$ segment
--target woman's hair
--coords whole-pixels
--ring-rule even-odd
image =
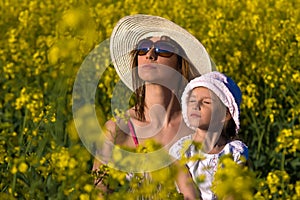
[[[143,80],[139,77],[138,72],[138,53],[137,49],[135,49],[130,52],[131,57],[132,75],[133,87],[135,90],[135,96],[136,100],[135,107],[135,111],[138,119],[142,121],[145,121],[144,109],[145,109],[145,85]],[[182,87],[179,87],[178,96],[182,96],[181,95],[187,83],[194,78],[200,75],[200,74],[193,65],[188,62],[186,58],[186,55],[184,51],[180,46],[180,45],[170,38],[166,36],[163,36],[160,38],[171,42],[176,45],[176,46],[179,50],[178,56],[177,54],[178,64],[178,70],[182,75],[185,78],[181,80]]]

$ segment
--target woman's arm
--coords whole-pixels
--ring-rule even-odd
[[[105,137],[98,139],[102,142],[97,143],[100,145],[96,145],[96,151],[94,156],[95,156],[93,164],[92,170],[96,177],[95,178],[94,183],[97,189],[98,188],[101,192],[99,193],[100,197],[104,192],[106,194],[112,192],[104,183],[104,178],[105,180],[106,173],[104,169],[102,169],[103,165],[104,165],[109,162],[111,158],[112,148],[112,144],[114,143],[114,139],[116,136],[116,123],[111,120],[106,122],[103,135],[101,135]]]

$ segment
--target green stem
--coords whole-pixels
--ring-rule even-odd
[[[14,196],[16,184],[17,174],[16,172],[13,176],[12,189],[12,195]]]
[[[284,150],[282,154],[281,165],[281,170],[282,172],[285,171],[285,166],[284,168],[285,162],[285,158],[286,150],[284,147]],[[285,191],[285,186],[284,179],[282,176],[281,181],[281,190],[284,191]],[[281,194],[283,195],[282,197],[283,199],[285,197],[285,193]]]
[[[280,169],[282,171],[286,170],[285,169],[284,164],[285,166],[285,156],[286,150],[285,148],[282,154],[281,164]]]
[[[23,145],[23,141],[24,135],[26,124],[28,112],[28,110],[29,109],[25,108],[25,112],[23,120],[21,135],[20,134],[19,143],[20,147],[24,146]],[[19,153],[21,152],[21,148],[19,148]]]
[[[259,136],[258,145],[257,151],[258,150],[256,155],[257,159],[259,158],[259,154],[261,146],[261,144],[264,133],[260,131],[259,130],[257,122],[257,117],[256,117],[254,112],[251,112],[251,117],[252,125],[255,129],[256,134]]]

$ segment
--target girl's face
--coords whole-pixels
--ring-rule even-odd
[[[220,123],[220,122],[224,121],[226,110],[225,106],[220,106],[223,105],[217,96],[212,92],[208,89],[204,87],[198,87],[193,89],[188,100],[187,105],[187,114],[189,122],[192,127],[198,128],[204,130],[208,130],[210,127],[213,128],[214,124],[218,124],[219,127]]]
[[[177,55],[173,52],[176,52],[176,47],[170,42],[166,40],[162,39],[158,37],[152,37],[154,38],[146,39],[140,41],[137,48],[138,52],[138,73],[139,77],[145,81],[151,82],[155,82],[155,80],[172,80],[172,77],[174,77],[174,73],[178,73],[178,60]]]

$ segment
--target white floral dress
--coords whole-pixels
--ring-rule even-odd
[[[244,156],[248,160],[248,147],[242,142],[238,140],[234,140],[226,144],[222,151],[216,154],[208,154],[198,151],[193,144],[188,147],[186,152],[184,153],[187,158],[200,154],[204,156],[204,160],[190,161],[187,164],[187,165],[194,181],[196,182],[197,177],[205,175],[205,181],[198,184],[198,187],[201,192],[202,199],[207,200],[216,199],[216,197],[211,190],[211,187],[214,175],[217,169],[218,163],[221,156],[227,154],[231,154],[235,162],[239,164],[243,163],[240,157]],[[177,159],[180,159],[184,146],[188,140],[192,141],[192,135],[184,137],[177,141],[169,150],[169,154]]]

